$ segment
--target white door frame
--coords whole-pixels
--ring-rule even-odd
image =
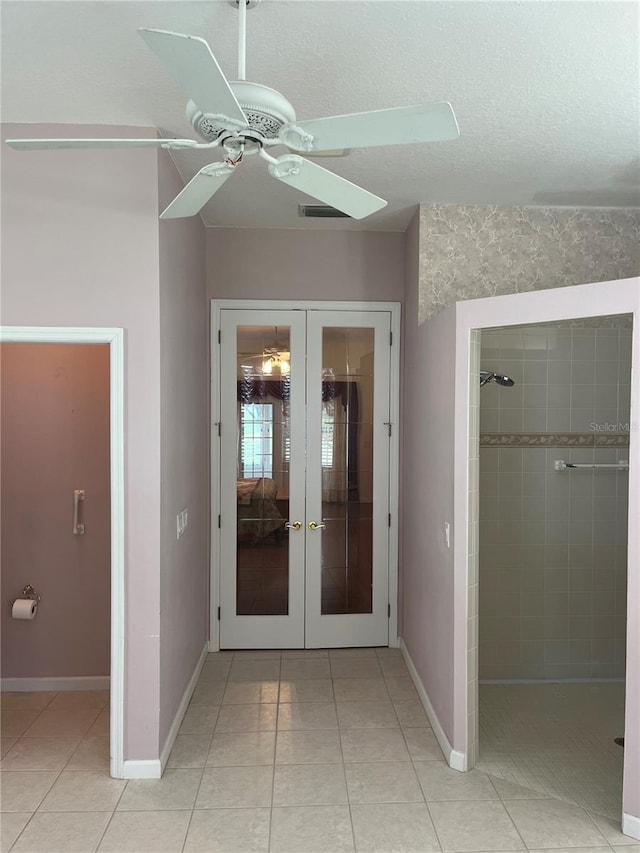
[[[390,443],[389,502],[391,521],[389,533],[389,601],[390,605],[389,632],[389,645],[395,647],[399,646],[398,627],[398,542],[400,403],[400,339],[401,303],[397,302],[304,301],[272,300],[220,299],[211,301],[211,532],[210,575],[210,627],[209,652],[220,650],[220,629],[218,617],[220,602],[220,537],[218,531],[218,517],[221,513],[221,499],[219,478],[220,442],[218,427],[220,420],[220,396],[218,334],[220,327],[220,311],[224,309],[327,311],[333,310],[358,312],[383,311],[391,313],[391,328],[393,339],[390,356],[390,412],[392,427]]]
[[[475,534],[478,524],[478,500],[470,500],[470,465],[478,457],[479,433],[473,411],[479,366],[479,350],[474,344],[474,331],[487,328],[561,321],[579,318],[629,314],[633,317],[631,400],[632,422],[629,437],[629,457],[627,662],[626,679],[624,772],[622,828],[625,834],[640,840],[640,727],[640,620],[637,613],[640,600],[640,536],[636,522],[640,515],[640,309],[640,277],[459,302],[456,306],[455,413],[455,444],[464,456],[454,475],[454,650],[454,749],[460,753],[460,770],[470,770],[476,763],[478,738],[478,676],[477,635],[478,600],[478,554]]]
[[[111,647],[110,682],[110,775],[115,778],[124,778],[123,733],[124,729],[124,651],[125,647],[124,628],[124,405],[124,332],[121,328],[0,326],[0,343],[11,343],[108,344],[110,348],[110,457],[111,531]]]

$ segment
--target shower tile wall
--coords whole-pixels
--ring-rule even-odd
[[[628,448],[480,447],[479,678],[484,679],[578,679],[623,677],[626,605],[627,473],[609,469],[554,471],[554,460],[602,463],[628,459]],[[482,388],[480,408],[480,433],[578,433],[589,437],[629,432],[631,328],[623,324],[617,328],[549,326],[482,332],[481,368],[507,374],[517,382],[511,389],[489,384]]]

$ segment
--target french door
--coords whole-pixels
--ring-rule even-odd
[[[219,516],[220,568],[220,648],[306,648],[387,645],[389,634],[390,339],[391,315],[389,311],[264,310],[222,309],[220,313],[219,375],[220,409],[220,512]]]

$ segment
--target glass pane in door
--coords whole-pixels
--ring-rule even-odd
[[[236,615],[287,615],[289,611],[289,557],[288,534],[285,523],[289,516],[290,410],[290,328],[271,326],[238,326],[237,331],[237,437]]]
[[[321,561],[321,615],[372,613],[373,452],[373,392],[374,328],[325,327],[322,334],[322,396],[321,419],[322,518],[326,526],[323,531]]]

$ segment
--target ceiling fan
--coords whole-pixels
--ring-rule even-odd
[[[199,37],[155,29],[139,28],[141,37],[162,62],[170,75],[188,94],[187,117],[201,141],[185,139],[9,139],[5,142],[14,149],[27,150],[47,149],[152,147],[173,150],[208,150],[220,147],[225,157],[203,167],[161,214],[162,219],[194,216],[234,173],[245,157],[256,154],[267,161],[270,175],[358,220],[386,207],[386,201],[296,153],[287,153],[274,158],[267,149],[279,145],[310,155],[340,149],[450,140],[460,136],[452,106],[446,102],[419,106],[403,107],[299,121],[292,106],[281,93],[262,85],[246,81],[246,12],[261,0],[229,0],[239,11],[238,81],[228,81],[206,41]]]

